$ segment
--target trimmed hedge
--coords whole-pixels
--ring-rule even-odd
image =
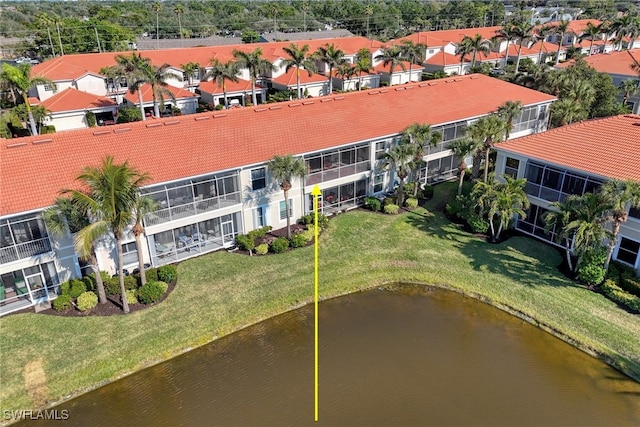
[[[126,300],[129,305],[138,304],[139,302],[137,298],[137,291],[135,290],[127,290],[125,293]]]
[[[168,283],[173,282],[177,277],[177,266],[171,264],[170,264],[159,267],[157,270],[157,277],[158,281]]]
[[[276,254],[285,252],[288,249],[289,245],[289,240],[283,237],[279,237],[271,244],[271,248],[272,252],[276,253]]]
[[[255,249],[256,254],[259,255],[263,255],[267,254],[269,249],[269,245],[265,243],[258,245]]]
[[[397,214],[399,211],[399,206],[395,204],[391,203],[389,204],[385,204],[384,207],[384,212],[388,214]]]
[[[605,295],[614,301],[629,308],[630,309],[640,313],[640,298],[636,296],[626,292],[615,284],[615,282],[611,279],[607,279],[602,285],[602,290]]]
[[[62,311],[69,309],[72,305],[72,299],[69,294],[64,294],[59,296],[52,302],[52,306],[54,310],[59,312]]]
[[[77,298],[77,307],[80,311],[85,312],[93,308],[97,305],[98,301],[98,296],[94,293],[89,291],[82,294]]]
[[[139,301],[145,304],[150,304],[158,301],[162,296],[167,289],[167,284],[159,281],[149,281],[145,285],[138,289],[137,294]]]
[[[365,206],[369,209],[375,212],[377,212],[381,210],[381,202],[378,198],[374,197],[366,197],[365,200]]]
[[[106,295],[118,295],[121,293],[119,281],[119,276],[109,278],[104,281]],[[133,290],[137,289],[138,285],[138,280],[133,276],[125,276],[124,279],[125,290]]]
[[[405,202],[405,206],[409,209],[412,210],[417,208],[418,204],[418,200],[416,198],[410,197],[412,198],[408,198]]]

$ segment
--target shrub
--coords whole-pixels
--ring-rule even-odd
[[[468,225],[474,233],[479,233],[486,234],[490,226],[489,222],[484,218],[476,214],[470,216],[467,220]]]
[[[237,235],[235,240],[237,245],[242,249],[251,252],[255,247],[255,239],[251,237],[248,235],[238,234],[240,235]]]
[[[417,208],[418,204],[418,200],[416,198],[410,197],[412,198],[408,198],[405,202],[405,206],[409,209],[411,210]]]
[[[96,291],[96,284],[95,273],[91,273],[91,274],[84,276],[82,279],[85,284],[87,292],[88,291]],[[102,278],[104,284],[110,277],[108,273],[104,271],[100,271],[100,274]]]
[[[311,214],[307,214],[302,216],[299,221],[303,224],[309,226],[309,225],[313,225],[315,222],[315,215],[316,214],[312,213]],[[328,225],[329,220],[327,216],[321,213],[318,213],[318,224],[320,229],[325,229]]]
[[[275,253],[282,253],[286,251],[289,245],[289,241],[285,238],[283,237],[278,237],[271,245],[271,250]]]
[[[138,107],[123,107],[118,109],[117,123],[125,123],[138,121],[142,121],[142,115]]]
[[[70,293],[71,285],[71,281],[67,281],[65,282],[64,282],[60,285],[60,289],[61,295],[69,295]]]
[[[108,278],[104,281],[105,291],[107,295],[118,295],[121,293],[119,281],[119,278],[116,274],[116,276]],[[138,282],[136,278],[132,276],[125,276],[124,279],[125,290],[135,290],[138,286]]]
[[[145,273],[147,281],[157,281],[158,279],[158,269],[156,268],[148,268],[150,269],[145,269]]]
[[[305,230],[298,235],[302,235],[306,241],[307,242],[309,242],[313,240],[315,234],[313,228],[313,227],[310,229]]]
[[[434,187],[430,185],[426,185],[428,186],[425,186],[422,192],[424,198],[426,199],[430,199],[433,197],[434,193]]]
[[[125,293],[126,300],[129,305],[137,304],[139,302],[136,295],[137,295],[137,291],[135,290],[127,290]]]
[[[92,292],[88,291],[78,296],[77,301],[77,307],[80,311],[85,312],[96,306],[98,302],[98,299],[96,294]]]
[[[256,254],[260,255],[264,255],[268,252],[269,248],[268,244],[264,243],[259,245],[255,248],[255,250]]]
[[[294,234],[291,239],[291,246],[295,248],[297,248],[305,246],[308,241],[306,236],[303,231],[302,233]]]
[[[145,304],[150,304],[155,302],[159,300],[162,296],[166,290],[166,283],[162,286],[162,282],[154,281],[150,281],[143,286],[139,288],[137,292],[139,301]]]
[[[640,279],[634,276],[633,277],[623,276],[620,281],[619,286],[627,292],[637,297],[640,297]]]
[[[306,214],[301,216],[299,221],[300,223],[305,225],[309,225],[314,223],[314,214]]]
[[[375,212],[380,211],[381,209],[381,204],[380,200],[375,197],[366,197],[365,200],[365,206],[369,209]]]
[[[578,267],[578,277],[580,281],[590,286],[594,286],[599,284],[604,280],[606,272],[603,267],[606,256],[606,251],[602,248],[595,249],[588,249],[583,256],[580,264]]]
[[[636,296],[626,292],[615,284],[615,281],[610,279],[606,279],[602,286],[603,293],[608,297],[614,301],[620,304],[624,305],[633,310],[640,313],[640,298]]]
[[[177,266],[170,264],[159,267],[157,270],[157,277],[160,282],[170,283],[177,279]]]
[[[257,239],[263,238],[268,232],[272,230],[272,226],[266,226],[264,227],[250,231],[247,235],[255,241]]]
[[[82,294],[87,291],[85,284],[82,280],[77,279],[73,279],[69,282],[70,284],[70,288],[68,294],[73,300]]]
[[[72,304],[72,299],[69,294],[65,294],[58,296],[54,301],[53,299],[52,305],[53,309],[58,312],[66,310],[70,308]]]
[[[385,197],[383,201],[383,206],[385,206],[391,204],[396,204],[396,197]]]
[[[388,214],[397,214],[399,210],[399,206],[395,204],[386,204],[384,207],[384,212]]]

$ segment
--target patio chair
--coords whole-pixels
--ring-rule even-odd
[[[156,242],[155,245],[156,252],[158,256],[163,256],[168,254],[172,249],[170,246],[164,245],[160,243]]]

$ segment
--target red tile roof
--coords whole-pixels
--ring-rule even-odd
[[[410,70],[421,70],[425,67],[415,64],[413,64],[407,61],[401,61],[405,68],[406,73]],[[383,62],[381,62],[374,67],[375,71],[379,72],[390,73],[391,63],[389,63],[385,66]],[[394,69],[394,73],[401,72],[403,71],[402,67],[400,65],[396,65]]]
[[[103,128],[93,128],[0,141],[0,216],[41,208],[51,204],[60,189],[75,186],[74,179],[84,165],[97,165],[105,155],[113,155],[117,161],[129,160],[130,164],[150,174],[153,183],[169,181],[264,162],[277,155],[306,153],[398,133],[412,123],[418,122],[436,125],[484,115],[493,111],[506,100],[519,100],[525,105],[549,102],[555,97],[485,76],[475,74],[380,89],[224,111],[212,112],[110,126]]]
[[[41,104],[51,112],[58,112],[89,109],[105,107],[114,107],[118,104],[109,98],[92,94],[85,92],[79,91],[73,88],[68,88],[41,102]]]
[[[495,149],[519,154],[538,160],[604,177],[625,180],[630,179],[640,181],[640,115],[621,115],[612,117],[587,121],[566,126],[541,133],[511,140],[497,145]]]
[[[228,81],[227,80],[225,84],[227,93],[236,92],[244,92],[252,90],[251,81],[240,79],[238,82]],[[199,85],[200,90],[212,94],[223,93],[222,87],[219,87],[214,79],[205,82],[201,82]],[[261,86],[256,83],[256,90],[260,90]]]
[[[610,74],[614,74],[637,77],[637,73],[631,69],[631,64],[633,64],[632,56],[640,63],[640,48],[627,51],[616,51],[611,53],[597,54],[589,56],[583,58],[589,65],[598,71]],[[564,63],[558,64],[558,67],[565,68],[573,64],[573,61],[568,61]]]
[[[177,100],[182,99],[188,98],[197,97],[198,95],[189,91],[185,89],[179,88],[169,85],[168,84],[165,88],[169,90],[174,96]],[[153,95],[151,85],[147,84],[144,84],[140,87],[142,92],[143,103],[153,102]],[[138,92],[133,93],[127,91],[124,97],[130,102],[135,105],[138,105],[139,99]],[[167,99],[166,95],[164,99]]]
[[[275,78],[272,78],[272,82],[289,87],[297,86],[296,67],[291,67],[288,71],[281,75]],[[323,82],[328,81],[328,77],[318,74],[312,74],[310,77],[308,71],[300,68],[300,84],[307,84],[312,83]]]
[[[460,57],[447,53],[443,50],[442,50],[424,61],[425,64],[434,65],[444,66],[451,65],[459,65],[461,61]],[[477,60],[483,55],[477,55],[476,60]]]
[[[472,37],[479,33],[484,39],[489,39],[493,38],[501,27],[497,26],[491,26],[493,27],[470,28],[421,32],[390,41],[396,43],[402,40],[411,40],[415,43],[422,43],[427,45],[427,47],[436,46],[443,46],[449,42],[458,43],[463,39],[465,35]]]

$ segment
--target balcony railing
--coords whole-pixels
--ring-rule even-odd
[[[348,176],[358,173],[369,171],[371,166],[369,160],[361,162],[345,165],[339,165],[334,168],[327,169],[309,174],[306,179],[306,185],[312,185],[317,183],[324,182]]]
[[[145,216],[145,226],[152,226],[205,212],[219,209],[235,205],[241,202],[239,191],[212,198],[201,200],[195,200],[189,203],[162,209],[155,211]]]
[[[6,247],[0,248],[0,263],[7,263],[27,258],[52,251],[49,237],[44,238]]]

